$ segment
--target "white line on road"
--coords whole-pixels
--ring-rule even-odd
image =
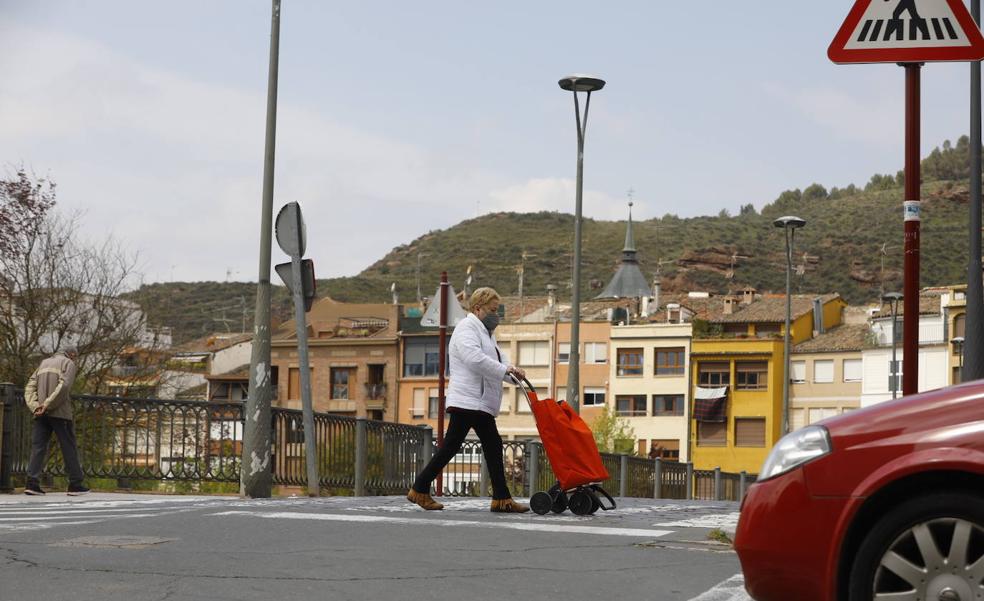
[[[491,522],[435,519],[421,519],[345,514],[276,512],[226,511],[209,514],[215,516],[242,515],[274,519],[313,520],[414,525],[427,525],[432,526],[493,528],[562,533],[655,538],[665,536],[673,531],[661,530],[562,525],[542,524],[519,522]]]
[[[738,574],[720,583],[711,589],[691,599],[690,601],[751,601],[744,587],[744,579],[742,574]]]
[[[59,507],[55,508],[41,508],[31,511],[22,510],[14,511],[0,509],[0,516],[21,515],[34,516],[46,514],[60,514],[65,516],[69,516],[79,514],[99,514],[129,512],[145,512],[149,509],[145,507],[128,509],[124,508],[90,509],[78,509],[72,508]]]
[[[25,518],[26,517],[10,518],[0,518],[0,522],[25,522],[59,520],[73,517],[70,515],[63,515],[61,516],[41,516]],[[152,517],[162,515],[158,513],[130,513],[128,514],[107,514],[90,517],[102,519],[111,518],[125,518]]]

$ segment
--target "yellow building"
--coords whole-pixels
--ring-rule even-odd
[[[691,351],[693,398],[698,398],[700,389],[724,389],[723,421],[709,421],[692,406],[688,445],[695,469],[712,469],[719,466],[723,471],[757,473],[771,448],[782,435],[783,330],[786,300],[782,295],[759,296],[749,288],[739,297],[723,296],[719,314],[707,315],[706,324],[695,328]],[[809,340],[815,335],[840,324],[845,303],[836,293],[821,296],[794,295],[792,301],[790,337],[793,345]]]

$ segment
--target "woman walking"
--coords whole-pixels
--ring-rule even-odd
[[[444,507],[429,495],[431,485],[439,473],[459,451],[469,431],[473,428],[480,439],[493,489],[491,512],[521,513],[530,508],[513,500],[507,486],[504,472],[502,439],[497,429],[495,420],[501,405],[503,381],[510,377],[525,378],[525,371],[504,363],[493,333],[499,322],[498,313],[500,297],[493,288],[483,287],[474,291],[469,302],[470,313],[455,328],[449,344],[449,364],[451,378],[446,400],[449,425],[442,444],[426,467],[420,472],[407,496],[408,500],[427,510],[440,510]]]

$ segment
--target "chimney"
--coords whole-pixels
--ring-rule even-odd
[[[742,304],[749,305],[753,303],[756,290],[749,286],[742,290]]]
[[[556,296],[557,286],[550,284],[546,286],[548,296],[547,305],[548,310],[551,314],[555,310],[556,302]]]
[[[724,297],[724,301],[723,312],[724,315],[730,315],[734,313],[734,306],[736,303],[735,297],[729,295]]]
[[[814,335],[825,333],[825,328],[823,312],[823,306],[822,299],[818,297],[813,299]]]
[[[657,275],[653,280],[653,290],[652,305],[655,311],[658,311],[660,307],[661,285],[661,277]]]
[[[667,309],[666,313],[667,317],[667,323],[671,323],[674,321],[674,317],[676,314],[678,320],[682,312],[680,305],[675,303],[667,303]]]
[[[640,301],[641,308],[640,311],[640,316],[644,318],[649,316],[649,310],[651,299],[648,297],[642,297]]]

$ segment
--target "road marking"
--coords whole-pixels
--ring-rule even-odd
[[[48,513],[58,514],[68,516],[79,514],[99,514],[129,512],[145,512],[149,509],[144,507],[128,509],[124,508],[88,509],[62,508],[42,508],[48,509]],[[0,509],[0,516],[21,515],[36,516],[43,512],[38,510],[30,511],[16,510],[16,511]]]
[[[710,514],[698,516],[688,519],[655,523],[654,526],[665,527],[713,528],[725,528],[736,529],[740,513],[738,512],[732,512],[723,514]]]
[[[431,526],[493,528],[560,533],[655,538],[665,536],[673,531],[644,529],[542,524],[537,523],[493,521],[489,522],[461,520],[431,519],[427,518],[419,519],[346,514],[274,512],[234,511],[227,511],[208,514],[216,516],[240,515],[276,519],[310,520],[415,525],[427,525]]]
[[[752,601],[744,587],[744,578],[742,574],[737,574],[695,597],[689,601]]]
[[[63,515],[61,516],[38,516],[27,518],[22,517],[12,518],[4,518],[0,517],[0,522],[25,522],[27,519],[29,522],[40,521],[60,520],[73,517],[70,515]],[[154,513],[131,513],[127,514],[114,514],[95,516],[90,516],[94,518],[124,518],[151,517],[162,514]]]

